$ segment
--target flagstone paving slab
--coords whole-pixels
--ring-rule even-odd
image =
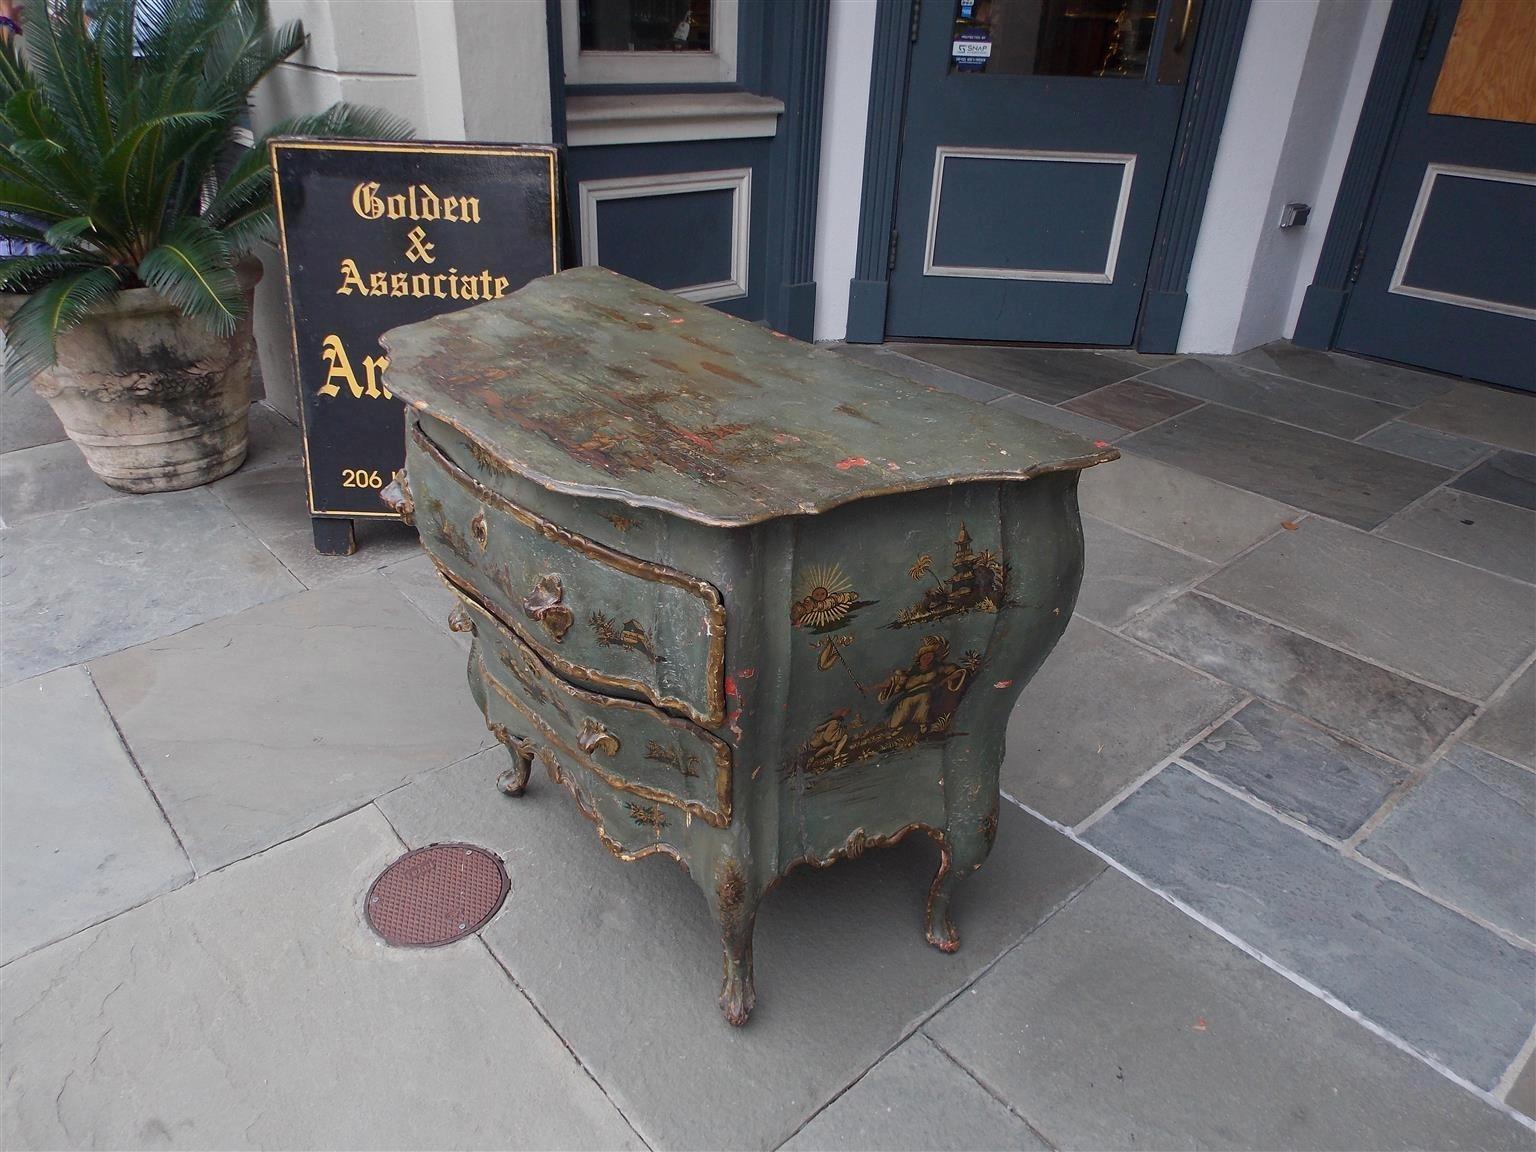
[[[1214,565],[1133,535],[1090,515],[1082,519],[1086,551],[1084,576],[1075,611],[1102,626],[1114,628],[1214,571]]]
[[[15,525],[40,515],[69,511],[111,501],[128,499],[129,494],[111,488],[97,478],[74,443],[66,440],[0,454],[0,515],[7,524]]]
[[[1502,450],[1453,481],[1451,487],[1526,509],[1536,509],[1536,455]]]
[[[1277,809],[1339,840],[1348,839],[1407,778],[1408,770],[1334,736],[1300,718],[1262,701],[1253,701],[1181,756],[1182,760],[1252,794]]]
[[[1083,619],[1074,619],[1057,647],[1023,693],[1009,720],[1001,776],[1003,789],[1018,801],[1062,824],[1076,825],[1240,701],[1241,692],[1150,652]]]
[[[1125,430],[1115,425],[1101,421],[1021,395],[1007,394],[990,405],[1025,416],[1100,443],[1111,442],[1125,434]]]
[[[996,346],[939,344],[895,344],[888,346],[903,355],[922,360],[1053,405],[1092,390],[1139,374],[1142,368],[1123,359],[1083,350],[1051,348],[1015,348]]]
[[[5,968],[0,987],[0,1014],[5,1030],[3,1134],[6,1147],[345,1148],[475,1147],[496,1148],[640,1148],[626,1123],[475,937],[435,950],[390,949],[372,935],[361,918],[362,896],[374,876],[402,850],[378,811],[368,808],[216,876],[209,877]]]
[[[1086,513],[1178,549],[1215,562],[1223,562],[1300,515],[1296,508],[1127,451],[1120,460],[1085,471],[1080,482],[1081,508]]]
[[[1536,1118],[1536,1053],[1533,1053],[1525,1062],[1505,1098],[1508,1104],[1528,1116]]]
[[[1376,531],[1379,535],[1523,581],[1536,583],[1536,511],[1447,488],[1436,491],[1417,504],[1392,517]]]
[[[1495,449],[1484,442],[1394,420],[1358,438],[1357,443],[1399,454],[1452,470],[1464,469],[1491,454]]]
[[[209,619],[281,597],[303,588],[206,488],[134,498],[40,518],[6,529],[0,561],[0,611],[7,623],[0,641],[6,683],[15,681],[185,629]]]
[[[412,777],[469,756],[490,742],[482,718],[464,687],[463,653],[441,628],[435,628],[374,572],[216,621],[100,660],[91,666],[100,690],[200,874],[230,863],[353,809]]]
[[[1197,593],[1188,593],[1139,617],[1126,630],[1136,638],[1243,689],[1297,711],[1374,749],[1414,765],[1424,762],[1475,709],[1469,703]]]
[[[927,1025],[925,1030],[1058,1148],[1080,1149],[1215,1148],[1323,1149],[1528,1149],[1532,1135],[1513,1120],[1314,998],[1123,876],[1109,871]]]
[[[46,400],[28,386],[9,393],[0,386],[0,453],[7,453],[21,449],[66,440],[66,433]]]
[[[1144,382],[1207,401],[1214,402],[1333,435],[1351,438],[1378,426],[1402,411],[1400,407],[1246,367],[1229,359],[1190,359],[1151,371],[1140,378]]]
[[[4,772],[0,776],[0,857],[0,963],[61,938],[188,881],[192,874],[188,861],[127,754],[84,668],[71,666],[5,688],[0,695],[0,728],[4,742]]]
[[[758,912],[755,937],[756,1007],[747,1026],[734,1030],[719,1016],[720,939],[694,884],[665,856],[625,863],[612,858],[566,793],[540,772],[520,800],[500,795],[493,781],[508,761],[500,748],[424,778],[379,800],[379,806],[409,845],[461,838],[502,852],[512,885],[504,910],[483,933],[511,974],[652,1147],[773,1148],[900,1040],[906,1032],[1103,869],[1100,859],[1005,803],[995,849],[986,864],[957,890],[954,912],[962,944],[954,955],[941,954],[922,939],[922,907],[938,856],[923,836],[823,869],[798,869],[766,898]]]
[[[1301,524],[1299,531],[1280,533],[1200,585],[1203,591],[1474,700],[1487,699],[1536,647],[1536,588],[1314,517]]]
[[[438,574],[429,557],[423,552],[408,559],[394,562],[381,569],[383,575],[424,617],[429,624],[447,633],[466,653],[471,643],[470,634],[448,631],[448,617],[457,600]]]
[[[1015,1149],[1025,1152],[1048,1152],[1049,1147],[1030,1128],[920,1032],[904,1042],[783,1146],[783,1152],[815,1152],[826,1149],[938,1150]]]
[[[1288,376],[1312,384],[1340,390],[1401,406],[1411,407],[1448,392],[1456,383],[1454,379],[1357,356],[1301,347],[1287,341],[1277,341],[1243,353],[1233,358],[1236,363]]]
[[[1238,410],[1208,404],[1129,437],[1122,444],[1131,451],[1363,528],[1371,528],[1454,475],[1449,470]]]
[[[1470,381],[1459,381],[1448,391],[1423,403],[1402,417],[1407,422],[1479,440],[1526,453],[1536,453],[1536,397]]]
[[[1088,830],[1087,839],[1123,865],[1482,1088],[1494,1087],[1536,1024],[1536,955],[1360,864],[1176,766],[1165,769]]]
[[[1201,401],[1137,380],[1128,380],[1109,385],[1066,401],[1060,407],[1134,431],[1169,418],[1198,405]]]
[[[1469,745],[1458,744],[1403,798],[1360,844],[1362,854],[1450,903],[1509,931],[1536,941],[1536,775]]]
[[[353,522],[357,549],[351,556],[324,555],[315,550],[306,494],[306,480],[302,464],[283,464],[256,471],[241,471],[218,483],[216,490],[223,501],[248,529],[253,531],[294,576],[311,588],[342,577],[411,557],[421,550],[415,529],[393,520],[360,518]]]
[[[1475,721],[1466,738],[1469,742],[1505,759],[1536,771],[1536,664],[1525,670],[1506,692]]]
[[[1008,390],[896,352],[887,346],[854,344],[832,345],[837,352],[868,366],[984,403],[1012,394]]]

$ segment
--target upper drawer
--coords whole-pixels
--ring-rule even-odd
[[[661,707],[677,710],[699,723],[715,727],[724,721],[725,612],[719,592],[708,582],[619,552],[561,527],[516,504],[460,470],[412,420],[407,445],[407,467],[416,523],[423,543],[447,576],[491,606],[547,663],[566,676],[600,687],[631,690]]]

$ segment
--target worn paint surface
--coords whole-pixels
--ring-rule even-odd
[[[1022,417],[920,386],[597,268],[580,268],[534,281],[509,297],[385,333],[388,387],[412,405],[460,429],[507,469],[561,493],[607,496],[713,525],[745,525],[783,515],[823,511],[868,495],[978,479],[1013,479],[1115,459],[1117,453]]]
[[[949,909],[957,883],[982,865],[997,835],[998,778],[1008,717],[1018,696],[1066,627],[1082,576],[1083,546],[1076,499],[1077,469],[1113,454],[962,400],[936,396],[595,270],[529,286],[526,315],[563,316],[564,337],[509,361],[501,331],[527,332],[510,310],[438,318],[435,329],[468,324],[443,346],[509,369],[448,379],[426,359],[398,358],[391,372],[415,403],[403,500],[411,501],[423,542],[463,601],[454,626],[474,630],[469,687],[514,761],[501,786],[517,794],[535,760],[570,794],[617,857],[673,856],[698,883],[722,932],[722,1012],[737,1025],[752,1011],[752,930],[758,905],[784,875],[804,863],[818,868],[921,831],[939,847],[938,869],[924,905],[926,938],[948,952],[960,943]],[[665,397],[629,378],[630,365],[661,359],[672,373]],[[1022,470],[998,479],[980,467],[1001,435]],[[578,412],[620,414],[624,443],[595,436]],[[437,346],[422,327],[394,346]],[[767,440],[783,460],[735,449]],[[895,458],[910,487],[890,491]],[[865,388],[893,389],[871,403]],[[554,383],[574,371],[566,394]]]

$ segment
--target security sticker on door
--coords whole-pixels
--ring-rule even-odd
[[[952,58],[957,61],[984,61],[990,58],[992,46],[991,41],[985,32],[965,32],[952,41]]]

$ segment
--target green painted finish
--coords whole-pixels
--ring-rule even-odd
[[[731,808],[731,751],[726,742],[685,720],[667,715],[647,705],[589,692],[570,685],[550,671],[534,653],[472,597],[461,596],[461,604],[474,632],[476,653],[470,664],[500,699],[486,716],[500,721],[510,733],[526,731],[530,722],[535,730],[528,733],[587,765],[613,789],[684,810],[721,828],[729,823]]]
[[[869,495],[979,479],[1018,479],[1113,459],[1116,453],[1032,420],[923,387],[597,268],[580,268],[537,280],[506,298],[385,333],[388,387],[414,407],[458,428],[510,471],[572,495],[611,497],[704,523],[728,526],[826,510]]]
[[[407,469],[413,480],[416,525],[447,575],[479,594],[502,617],[519,622],[528,645],[568,675],[596,687],[621,690],[681,711],[702,723],[719,722],[724,712],[719,672],[725,643],[720,595],[708,583],[673,571],[635,564],[631,558],[540,517],[469,475],[443,454],[418,423],[407,437]],[[433,430],[450,450],[456,447],[453,430],[439,423]]]
[[[662,852],[679,860],[698,883],[721,930],[726,964],[720,1005],[734,1024],[751,1012],[751,930],[758,903],[789,869],[855,855],[913,833],[937,842],[943,863],[926,900],[926,936],[945,951],[959,946],[949,910],[956,884],[985,860],[997,831],[998,774],[1008,716],[1019,694],[1067,625],[1082,575],[1083,547],[1076,497],[1079,466],[1113,456],[1025,421],[990,422],[991,410],[946,397],[951,429],[986,427],[994,442],[1015,444],[1034,475],[963,479],[909,442],[907,475],[928,477],[921,487],[886,492],[875,469],[853,465],[829,489],[803,459],[731,463],[691,495],[682,459],[610,478],[600,494],[587,492],[594,461],[568,456],[560,482],[521,463],[558,450],[547,429],[507,420],[481,435],[470,420],[442,423],[463,392],[411,359],[391,365],[391,386],[412,398],[407,483],[424,544],[464,600],[454,626],[475,631],[469,686],[514,759],[502,786],[517,795],[536,762],[574,796],[611,850],[625,860]],[[826,443],[815,422],[868,382],[860,367],[754,330],[730,328],[731,349],[770,341],[776,360],[732,357],[765,373],[747,399],[699,364],[670,378],[669,389],[727,423],[800,430],[798,444]],[[524,411],[548,398],[523,391],[527,380],[560,372],[559,354],[535,368],[522,324],[489,306],[432,322],[475,329],[483,363],[518,363],[518,372],[476,384],[485,423],[497,409]],[[576,642],[590,604],[617,622],[637,622],[678,680],[619,683],[633,650]],[[622,368],[644,353],[620,303],[583,308],[565,296],[559,307],[589,317],[584,342]],[[522,582],[502,588],[507,570],[525,580],[558,575],[570,620],[562,641],[522,605]],[[881,402],[879,436],[936,419],[933,396],[906,388]],[[689,307],[649,289],[588,270],[581,284],[617,285],[647,308],[692,317]],[[633,409],[636,444],[677,431],[656,413]],[[550,280],[518,294],[537,315],[549,305]],[[1040,445],[1061,442],[1084,455],[1043,459]],[[434,344],[433,326],[417,326],[410,341]],[[822,391],[806,392],[814,363]],[[623,443],[602,442],[628,460]]]

